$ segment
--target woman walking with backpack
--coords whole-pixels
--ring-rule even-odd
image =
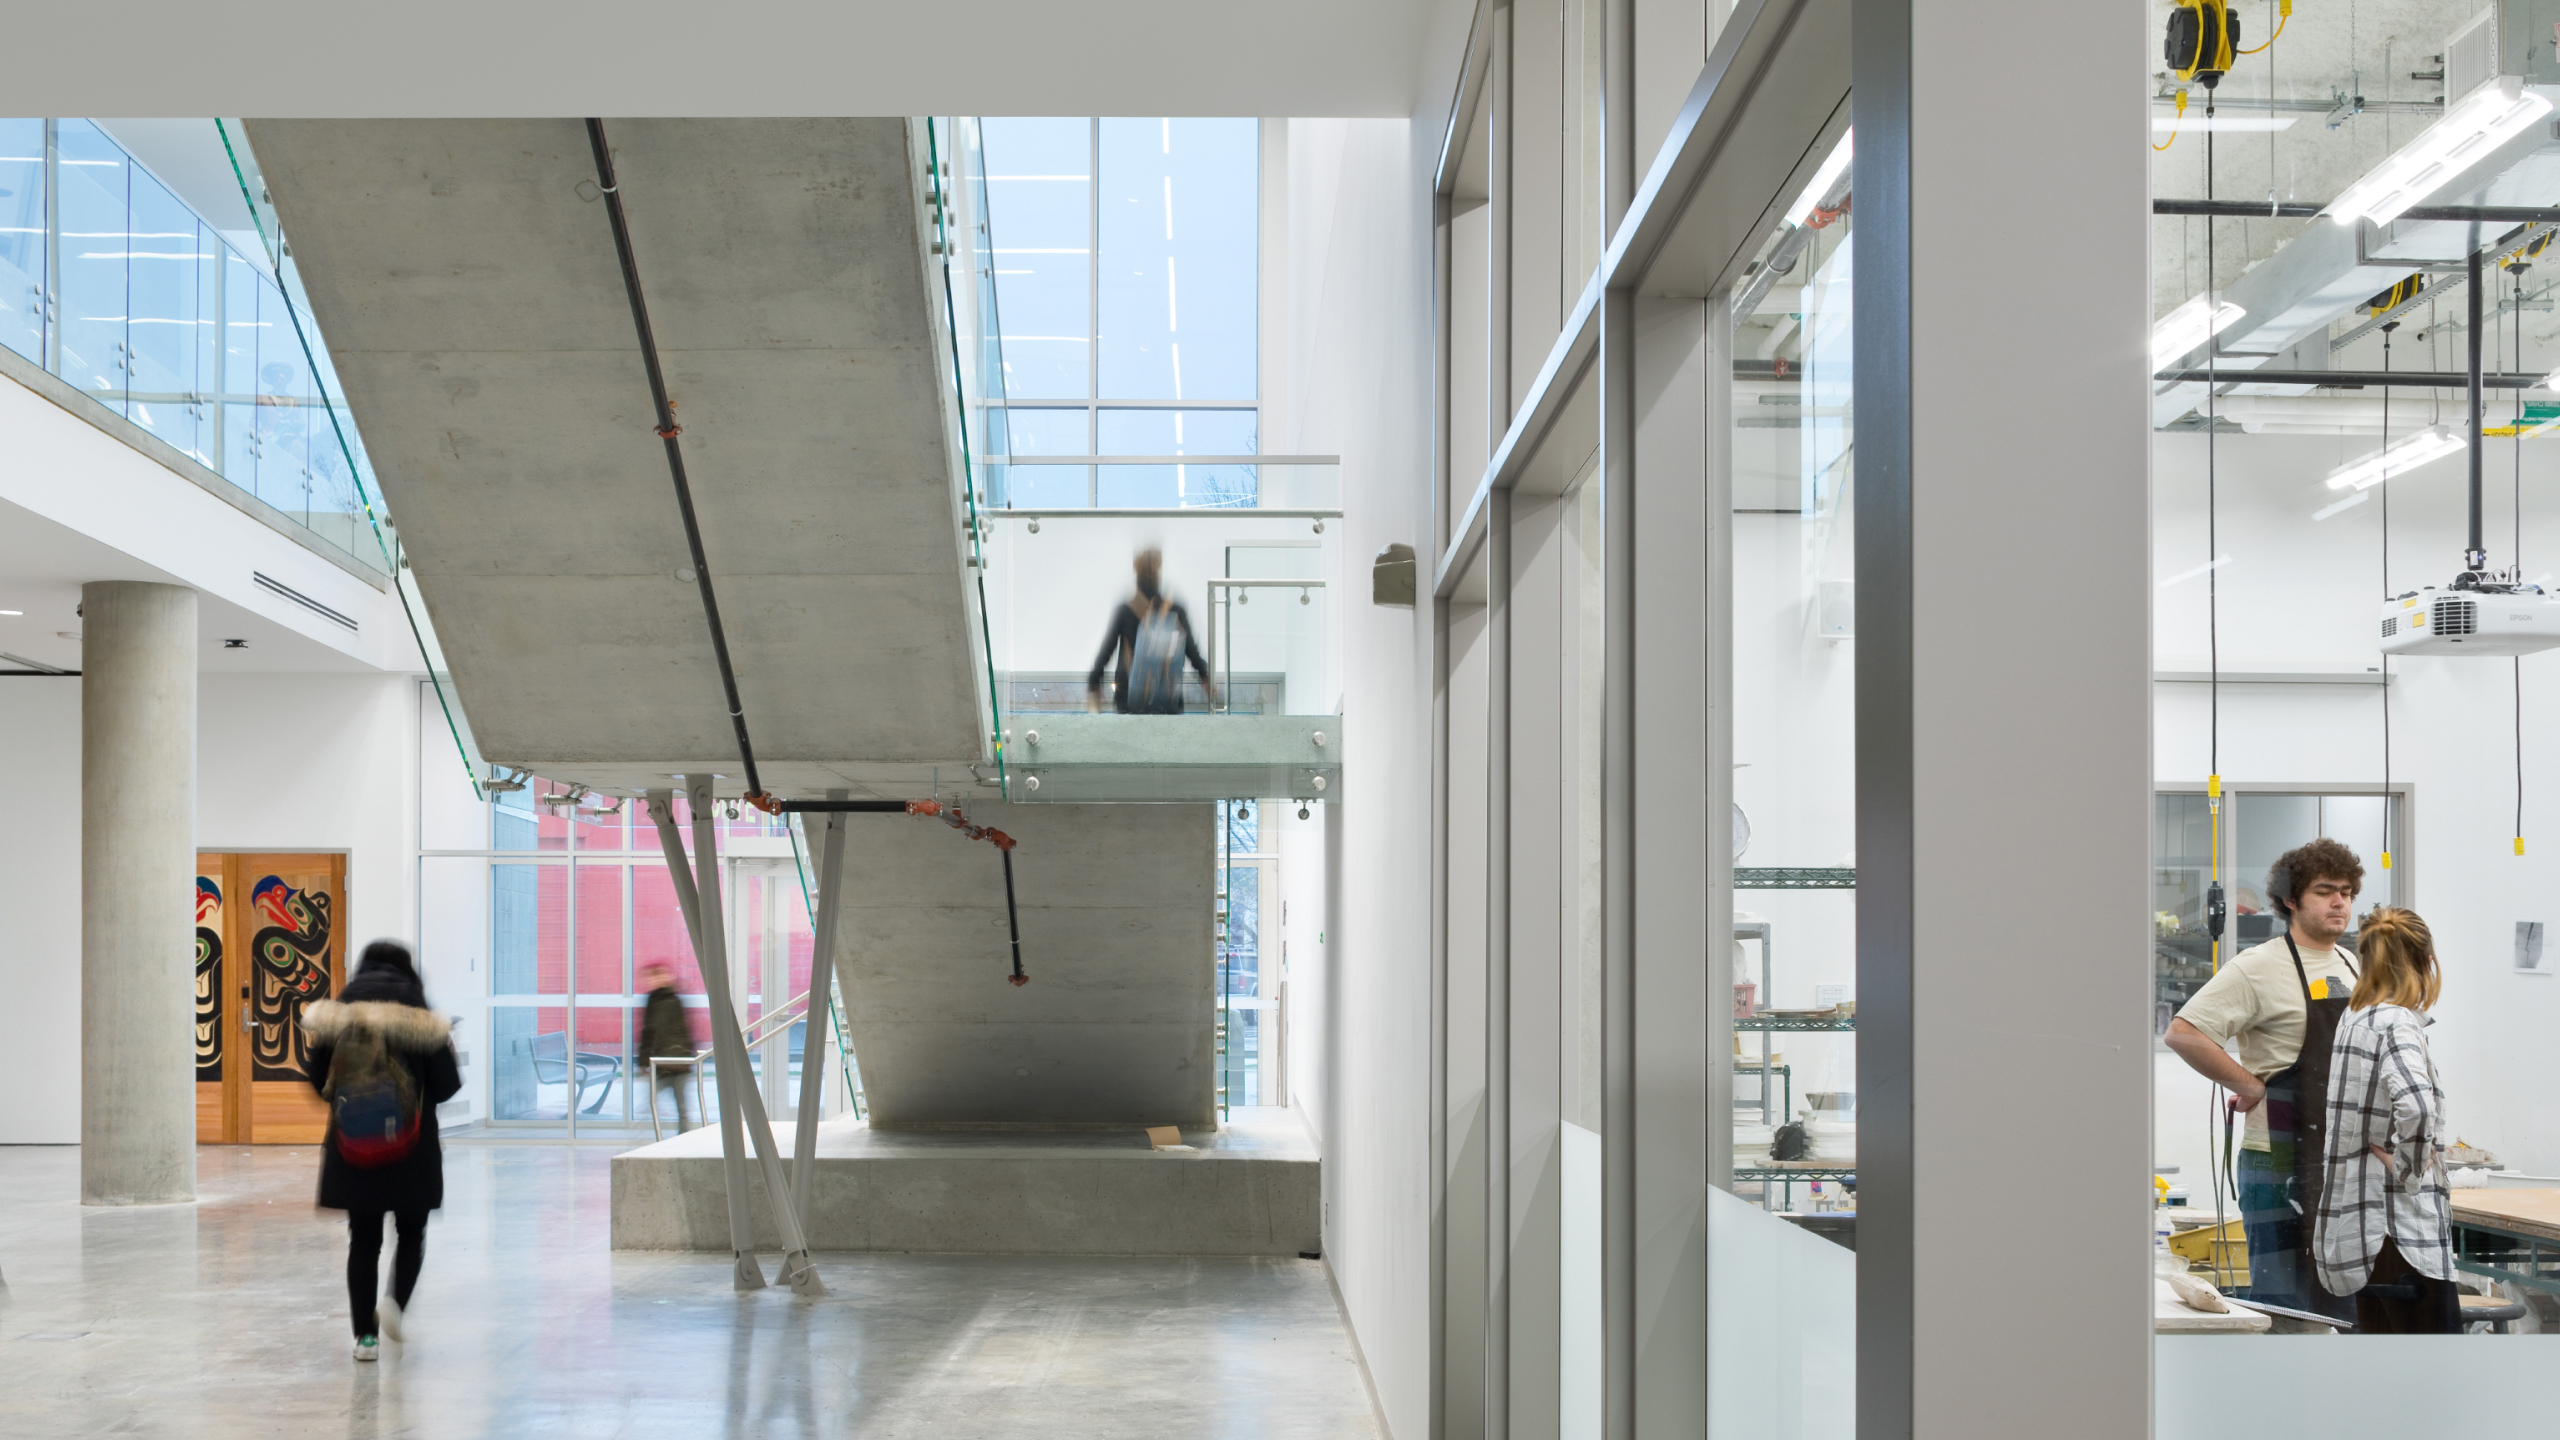
[[[448,1021],[431,1011],[407,946],[381,939],[364,948],[357,972],[340,997],[305,1008],[302,1023],[310,1043],[308,1076],[330,1107],[317,1204],[347,1212],[350,1241],[347,1272],[356,1361],[375,1361],[380,1337],[401,1340],[401,1320],[421,1269],[428,1213],[442,1205],[442,1167],[434,1108],[462,1088]],[[376,1304],[384,1216],[394,1217],[398,1239],[390,1294]]]

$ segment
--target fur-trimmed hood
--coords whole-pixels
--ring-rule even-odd
[[[308,1038],[318,1044],[334,1044],[352,1030],[372,1030],[394,1049],[422,1053],[433,1052],[449,1042],[452,1025],[450,1019],[420,1007],[390,1001],[361,1001],[349,1003],[321,999],[302,1010],[301,1023]]]

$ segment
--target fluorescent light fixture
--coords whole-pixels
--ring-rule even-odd
[[[2328,489],[2337,490],[2362,490],[2407,472],[2436,459],[2463,449],[2467,441],[2452,425],[2438,424],[2414,433],[2382,449],[2333,470],[2327,480]]]
[[[1801,228],[1852,161],[1854,130],[1845,132],[1803,190],[1789,206],[1785,217],[1790,224]]]
[[[2178,307],[2155,323],[2152,339],[2152,363],[2155,371],[2195,349],[2245,316],[2246,310],[2234,304],[2201,294]]]
[[[2183,119],[2173,115],[2154,115],[2152,125],[2155,133],[2215,131],[2226,133],[2265,133],[2282,131],[2290,128],[2298,117],[2291,116],[2269,117],[2243,117],[2239,116]]]
[[[2449,107],[2445,115],[2339,195],[2328,208],[2332,218],[2345,225],[2361,218],[2385,224],[2499,145],[2523,132],[2553,108],[2544,95],[2523,89],[2519,77],[2501,75],[2485,83]]]
[[[2560,391],[2560,369],[2556,369],[2541,381],[2541,388]]]
[[[2167,589],[2231,564],[2233,557],[2223,554],[2210,562],[2179,573],[2159,582],[2158,588]]]

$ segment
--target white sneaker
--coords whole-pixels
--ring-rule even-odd
[[[403,1309],[397,1301],[386,1295],[377,1304],[377,1321],[381,1338],[393,1341],[403,1340]]]
[[[367,1336],[359,1339],[354,1348],[353,1359],[359,1362],[376,1362],[379,1357],[379,1347],[375,1337]]]

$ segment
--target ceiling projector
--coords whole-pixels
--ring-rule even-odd
[[[2546,594],[2537,586],[2513,584],[2484,588],[2423,588],[2385,601],[2380,618],[2380,649],[2387,655],[2520,655],[2560,646],[2560,598]]]

